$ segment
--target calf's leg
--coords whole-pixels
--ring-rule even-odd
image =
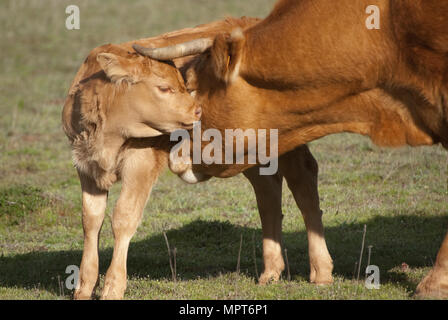
[[[79,276],[78,285],[74,294],[74,299],[90,299],[98,282],[98,270],[99,266],[98,247],[99,235],[104,218],[104,213],[106,208],[107,198],[107,191],[101,190],[97,187],[94,180],[78,172],[81,184],[82,192],[82,220],[84,235],[84,246]]]
[[[433,297],[448,298],[448,234],[447,234],[438,253],[433,269],[429,273],[419,284],[416,291],[417,296],[426,297]]]
[[[297,148],[289,153],[282,155],[279,159],[279,167],[280,173],[284,176],[304,219],[308,240],[308,246],[310,265],[310,282],[318,284],[325,284],[333,282],[332,274],[333,266],[332,260],[327,248],[324,236],[324,230],[322,222],[322,212],[319,206],[318,183],[318,165],[311,153],[306,145]]]
[[[126,266],[127,256],[130,241],[141,221],[142,215],[151,190],[162,168],[153,156],[152,152],[157,152],[151,149],[140,149],[127,152],[121,173],[122,183],[122,188],[112,216],[112,226],[114,238],[114,247],[112,260],[105,277],[105,284],[102,292],[101,299],[122,299],[126,288],[127,278],[127,270]]]
[[[285,266],[281,250],[282,214],[281,206],[282,186],[283,177],[279,174],[268,176],[259,175],[259,167],[254,167],[245,171],[244,174],[250,181],[254,189],[262,224],[263,240],[263,250],[264,270],[259,279],[259,284],[265,284],[272,280],[277,282]]]

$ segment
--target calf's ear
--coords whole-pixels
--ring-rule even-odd
[[[221,80],[228,84],[232,83],[238,76],[244,49],[245,39],[242,30],[238,28],[234,30],[231,34],[219,34],[215,39],[211,51],[211,56],[213,68],[216,76]]]
[[[135,83],[137,79],[136,80],[136,75],[132,73],[131,63],[125,58],[116,55],[111,53],[101,53],[97,55],[97,60],[101,68],[105,73],[108,78],[113,82],[118,83],[124,81],[131,83]]]

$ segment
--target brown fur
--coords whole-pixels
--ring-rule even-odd
[[[282,154],[308,142],[333,133],[350,132],[369,136],[376,145],[395,147],[406,145],[416,146],[440,143],[448,149],[448,2],[436,0],[339,0],[336,5],[334,0],[280,0],[266,19],[243,31],[243,37],[234,37],[229,33],[217,36],[211,49],[199,56],[183,69],[189,89],[196,91],[196,98],[203,110],[202,129],[214,128],[222,131],[229,128],[279,129],[278,152]],[[438,267],[426,281],[432,285],[419,285],[420,293],[448,295],[448,269],[446,260],[448,247],[444,245],[438,255]],[[248,169],[251,165],[195,165],[188,168],[200,176],[229,177]],[[366,18],[365,9],[370,5],[379,6],[381,15],[380,30],[368,30],[365,25]]]
[[[279,154],[297,146],[329,134],[340,132],[352,132],[370,136],[375,144],[386,146],[448,144],[448,107],[447,96],[448,52],[447,47],[448,19],[441,19],[448,14],[448,6],[437,1],[355,1],[348,0],[335,6],[331,0],[305,0],[301,1],[280,1],[272,13],[263,21],[244,31],[244,38],[223,34],[217,36],[211,50],[200,56],[184,70],[190,89],[197,90],[197,99],[204,109],[203,128],[215,128],[223,131],[227,128],[279,128]],[[225,177],[235,175],[250,166],[215,165],[195,169],[211,175]],[[368,30],[365,26],[365,8],[370,4],[377,4],[381,10],[381,30]],[[234,66],[240,63],[239,74],[235,76]],[[432,26],[433,14],[440,18]]]
[[[123,135],[119,128],[110,125],[110,121],[116,114],[122,119],[127,111],[120,108],[115,102],[117,98],[129,95],[129,83],[134,83],[145,66],[143,62],[141,69],[126,73],[109,71],[108,53],[112,53],[130,62],[136,57],[127,51],[133,43],[128,43],[121,45],[107,45],[94,49],[79,70],[72,84],[63,111],[63,127],[72,144],[74,157],[82,187],[84,243],[83,255],[80,268],[79,285],[75,292],[74,299],[90,299],[98,283],[98,241],[106,207],[108,189],[119,178],[122,182],[122,189],[112,215],[112,227],[115,241],[112,261],[107,273],[101,299],[118,299],[123,297],[126,286],[126,259],[129,243],[141,220],[143,209],[160,172],[166,167],[170,145],[168,136],[149,138],[135,138]],[[309,241],[310,281],[317,284],[332,283],[332,261],[327,249],[324,237],[317,185],[317,163],[306,146],[301,146],[280,158],[279,173],[274,176],[260,176],[256,170],[250,169],[244,173],[254,187],[262,222],[263,234],[263,252],[265,268],[259,280],[261,284],[278,280],[284,268],[281,246],[281,189],[284,176],[305,218]],[[256,18],[230,19],[172,33],[172,39],[165,36],[136,41],[144,45],[154,43],[165,45],[194,38],[206,34],[213,35],[219,32],[256,23]],[[180,59],[175,62],[181,67],[189,59]]]
[[[318,283],[331,282],[332,263],[326,248],[318,205],[317,184],[311,184],[318,170],[308,165],[310,156],[294,147],[327,134],[346,131],[369,135],[377,144],[394,146],[406,144],[417,145],[441,142],[446,146],[447,99],[444,39],[445,24],[441,22],[439,36],[424,44],[411,45],[395,22],[388,18],[394,10],[403,9],[389,1],[357,1],[333,9],[333,1],[280,1],[271,15],[259,24],[245,31],[244,45],[240,46],[241,38],[228,35],[218,37],[212,49],[192,62],[184,71],[198,93],[204,108],[203,128],[281,128],[281,163],[286,160],[286,171],[280,163],[278,175],[270,177],[257,176],[249,166],[200,166],[196,169],[217,176],[231,176],[244,170],[255,189],[263,226],[265,269],[260,282],[278,278],[284,266],[279,248],[281,227],[281,209],[279,202],[282,175],[289,173],[288,184],[304,214],[310,249],[311,281]],[[90,225],[86,234],[81,276],[86,279],[76,293],[79,298],[90,296],[98,273],[95,242],[100,228],[101,215],[87,214],[93,205],[87,191],[83,191],[86,195],[85,226]],[[121,297],[125,287],[125,254],[128,246],[115,245],[114,258],[107,274],[103,297]],[[422,294],[447,293],[442,285],[447,279],[446,246],[442,246],[437,259],[437,267],[419,287]],[[120,218],[126,210],[116,209],[117,222],[113,222],[116,243],[127,243],[135,230],[143,200],[139,200],[134,218],[125,215]],[[377,4],[382,10],[382,30],[365,32],[363,12],[367,4]],[[135,185],[150,186],[138,191],[128,183],[122,192],[121,204],[137,195],[144,198],[152,184],[153,179],[147,176]],[[165,46],[192,39],[187,35],[177,32],[140,45]],[[133,168],[146,169],[156,175],[146,163],[132,159]],[[99,208],[105,197],[96,191]],[[194,35],[211,36],[203,28]],[[229,59],[219,53],[222,47],[227,51]],[[421,1],[407,1],[411,5],[423,5]],[[317,12],[322,19],[309,19]],[[333,35],[342,35],[335,43]],[[412,55],[404,50],[413,47]],[[179,67],[189,58],[180,60]],[[202,99],[211,92],[209,100]],[[282,37],[278,37],[278,30],[282,30]],[[290,170],[299,164],[297,171]],[[347,33],[346,26],[353,26]],[[422,61],[418,67],[414,61]],[[195,32],[190,29],[190,36]]]

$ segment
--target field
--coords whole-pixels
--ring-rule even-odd
[[[439,146],[415,148],[386,149],[376,147],[365,137],[341,133],[311,143],[310,147],[320,166],[319,187],[328,247],[334,261],[335,284],[317,287],[308,283],[309,268],[305,227],[300,213],[286,185],[283,192],[284,233],[283,245],[287,250],[291,278],[285,273],[279,283],[262,286],[256,285],[256,273],[262,271],[261,228],[254,195],[249,183],[242,175],[228,179],[218,179],[192,186],[185,184],[168,171],[161,176],[146,207],[143,221],[131,243],[128,259],[128,286],[125,299],[411,299],[418,283],[431,267],[448,226],[447,153]],[[110,1],[4,0],[0,4],[0,70],[0,299],[71,299],[72,292],[64,287],[67,265],[79,265],[82,252],[81,197],[79,182],[71,161],[70,149],[60,123],[63,102],[75,73],[90,50],[103,43],[120,43],[214,20],[230,15],[265,16],[275,0],[160,0]],[[371,263],[379,267],[381,274],[381,289],[371,291],[364,286],[364,274],[356,281],[355,264],[359,259],[364,225],[366,225],[366,246],[372,246]],[[113,243],[110,218],[106,217],[100,243],[100,271],[103,278],[111,258]],[[81,30],[67,30],[65,8],[71,4],[80,6]],[[177,251],[177,282],[172,281],[163,231]],[[121,186],[117,185],[112,189],[107,212],[110,216]],[[240,271],[236,270],[241,236],[243,240]],[[367,266],[367,248],[363,256],[362,270]]]

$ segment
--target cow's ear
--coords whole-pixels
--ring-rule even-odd
[[[219,34],[215,39],[211,51],[212,64],[214,69],[215,75],[220,79],[228,84],[233,82],[238,76],[244,49],[245,39],[242,30],[238,28],[234,30],[231,34]]]
[[[105,73],[110,80],[115,83],[125,81],[132,83],[136,82],[136,75],[132,73],[131,63],[125,58],[116,55],[111,53],[101,53],[97,55],[97,60],[101,68]]]

